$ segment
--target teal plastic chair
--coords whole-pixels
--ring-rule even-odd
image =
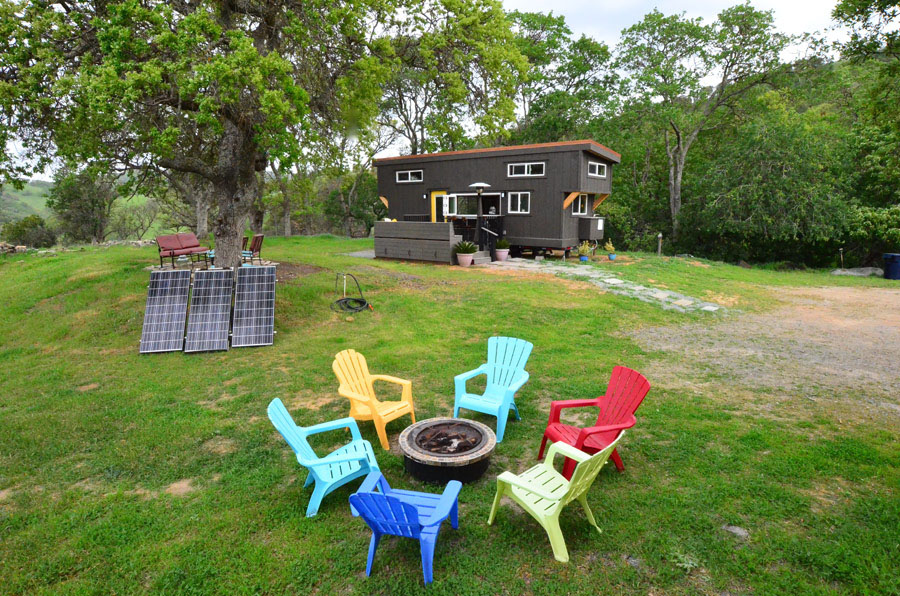
[[[451,480],[440,495],[435,494],[393,489],[379,471],[369,475],[356,493],[350,496],[351,513],[355,516],[361,516],[373,532],[369,548],[366,570],[366,576],[370,575],[376,550],[383,534],[419,539],[424,579],[426,585],[433,581],[433,560],[438,534],[442,523],[449,517],[452,528],[458,529],[458,496],[462,486],[459,481]]]
[[[512,410],[518,421],[520,417],[514,399],[516,392],[529,380],[529,374],[523,369],[533,349],[533,344],[521,339],[506,337],[491,337],[488,341],[488,361],[477,369],[455,376],[455,392],[454,417],[459,417],[459,410],[463,408],[495,416],[497,420],[497,443],[503,439],[509,411]],[[465,382],[479,375],[486,375],[487,380],[485,392],[480,395],[467,392]]]
[[[349,417],[319,424],[309,427],[301,427],[296,425],[280,399],[274,398],[268,406],[268,415],[273,424],[295,453],[299,463],[310,471],[303,487],[315,484],[306,512],[307,517],[315,516],[324,497],[334,490],[358,478],[379,470],[371,444],[362,438],[355,420]],[[347,428],[351,431],[352,441],[323,457],[317,456],[307,440],[310,435]]]

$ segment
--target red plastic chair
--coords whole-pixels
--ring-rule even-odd
[[[615,366],[605,396],[594,399],[557,401],[552,402],[549,420],[541,443],[538,459],[542,459],[547,441],[556,442],[563,442],[589,454],[597,453],[613,442],[623,430],[632,427],[636,422],[634,413],[650,390],[650,384],[644,376],[634,370],[621,366]],[[581,428],[560,423],[560,414],[563,409],[591,406],[599,408],[599,415],[593,427]],[[563,477],[570,479],[577,463],[567,458],[563,470]],[[624,465],[616,449],[610,456],[619,471],[624,471]]]

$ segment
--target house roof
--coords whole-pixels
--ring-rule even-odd
[[[508,154],[513,155],[519,154],[526,155],[538,153],[583,150],[591,153],[615,163],[621,163],[621,155],[599,143],[591,140],[577,140],[571,141],[475,149],[437,153],[388,157],[375,160],[373,165],[396,165],[406,163],[413,163],[451,159],[462,159],[477,155],[488,156]]]

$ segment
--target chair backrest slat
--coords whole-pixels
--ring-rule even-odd
[[[370,398],[374,398],[374,388],[366,360],[363,355],[352,349],[348,349],[338,353],[335,357],[332,368],[340,383],[346,386],[352,391]]]
[[[598,426],[618,423],[625,420],[628,416],[634,414],[649,391],[650,385],[646,378],[638,372],[623,366],[615,366],[613,370],[605,395],[598,400],[600,411],[597,421]]]
[[[405,503],[394,497],[378,493],[356,493],[350,496],[350,503],[359,513],[374,532],[413,538],[418,538],[421,532],[421,526],[416,508],[411,504]]]
[[[593,455],[588,459],[577,464],[577,465],[569,483],[569,487],[567,492],[563,499],[563,505],[578,498],[590,488],[601,469],[606,462],[619,441],[625,433],[623,430],[616,439],[609,445],[601,451]]]
[[[250,251],[255,254],[259,253],[261,249],[263,243],[264,235],[260,234],[253,235],[250,245]]]
[[[319,459],[308,442],[302,427],[296,425],[282,402],[279,398],[275,398],[270,403],[267,410],[269,418],[275,427],[295,453],[306,459]]]
[[[488,360],[489,368],[487,382],[489,386],[508,387],[514,382],[525,366],[533,348],[533,344],[522,339],[507,337],[491,337],[488,341]]]

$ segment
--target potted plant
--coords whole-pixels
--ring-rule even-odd
[[[478,251],[477,247],[474,243],[467,241],[461,241],[455,245],[454,250],[459,265],[463,267],[467,267],[471,265],[474,258],[474,254]]]
[[[496,243],[495,247],[495,251],[496,257],[498,261],[505,261],[508,257],[510,246],[509,241],[505,238],[500,238]]]
[[[579,261],[585,262],[589,260],[589,257],[592,251],[592,248],[589,242],[585,241],[578,246],[577,251],[579,255]]]
[[[611,241],[607,241],[604,246],[604,248],[607,252],[610,260],[615,260],[616,257],[615,248]]]

